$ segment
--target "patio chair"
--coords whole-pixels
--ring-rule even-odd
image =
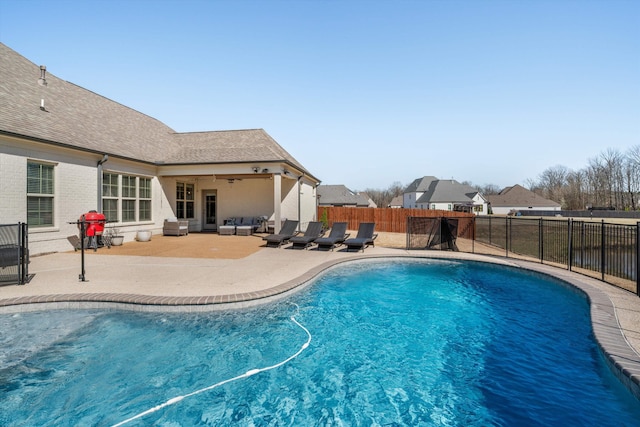
[[[295,236],[290,239],[293,249],[306,249],[318,238],[322,236],[323,232],[323,224],[320,222],[313,221],[308,223],[307,227],[303,235],[299,236]]]
[[[296,231],[298,224],[298,220],[286,220],[282,228],[278,234],[271,234],[262,238],[267,242],[265,247],[273,247],[277,248],[284,244],[286,244],[290,239],[298,234],[298,231]]]
[[[347,246],[346,250],[349,251],[352,249],[361,250],[364,252],[364,250],[368,245],[375,246],[374,241],[377,236],[374,232],[375,227],[375,223],[360,223],[357,235],[355,238],[345,240],[343,245]]]
[[[168,235],[177,236],[188,235],[189,222],[185,220],[179,220],[175,217],[164,219],[163,230],[163,235],[167,236]]]
[[[335,247],[340,245],[349,237],[349,233],[346,233],[347,227],[347,222],[337,222],[332,225],[330,233],[327,237],[321,237],[314,240],[317,245],[317,250],[324,249],[329,249],[333,251]]]

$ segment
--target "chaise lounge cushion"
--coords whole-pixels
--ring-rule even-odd
[[[332,225],[331,230],[329,236],[325,237],[320,237],[313,242],[317,244],[317,250],[323,249],[327,249],[333,250],[336,246],[340,245],[349,237],[349,233],[346,233],[347,227],[347,222],[337,222]]]

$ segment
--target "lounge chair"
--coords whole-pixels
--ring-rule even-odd
[[[322,236],[323,232],[323,224],[320,222],[313,221],[308,223],[307,227],[303,235],[299,236],[295,236],[290,239],[293,249],[305,249],[309,247],[316,239]]]
[[[188,231],[189,223],[187,220],[179,220],[174,217],[165,219],[163,227],[163,235],[168,236],[166,235],[180,236],[184,235],[188,235]]]
[[[365,251],[364,250],[368,245],[375,246],[374,241],[377,236],[374,232],[375,227],[375,223],[360,223],[357,235],[355,238],[345,240],[343,245],[347,246],[346,251],[353,249]]]
[[[298,234],[296,230],[298,224],[298,220],[286,220],[279,233],[277,234],[271,234],[262,238],[267,242],[265,247],[273,247],[277,248],[284,244],[288,243],[290,239]]]
[[[328,249],[333,250],[337,246],[341,245],[350,235],[346,233],[347,227],[347,222],[337,222],[332,225],[330,233],[327,237],[321,237],[313,241],[317,244],[317,249]]]

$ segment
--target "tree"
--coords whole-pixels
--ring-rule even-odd
[[[563,190],[567,183],[567,177],[570,172],[565,166],[557,165],[558,166],[551,167],[547,169],[540,175],[538,184],[542,191],[542,196],[546,198],[557,202],[563,205],[564,199]]]
[[[408,185],[403,185],[397,181],[391,184],[388,188],[383,190],[377,189],[368,188],[363,191],[375,202],[378,207],[388,207],[394,197],[404,194],[404,190]]]
[[[626,191],[627,191],[629,198],[629,208],[633,210],[640,208],[640,204],[638,198],[640,195],[640,144],[632,147],[628,150],[626,155],[625,174],[627,185]]]

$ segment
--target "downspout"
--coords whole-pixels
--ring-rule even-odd
[[[103,209],[102,195],[103,183],[103,165],[108,159],[108,155],[104,154],[102,159],[97,163],[97,172],[98,176],[97,183],[97,212],[102,213]]]
[[[300,175],[297,180],[298,192],[298,216],[299,222],[298,226],[300,232],[301,220],[301,179],[302,179],[304,175]]]

